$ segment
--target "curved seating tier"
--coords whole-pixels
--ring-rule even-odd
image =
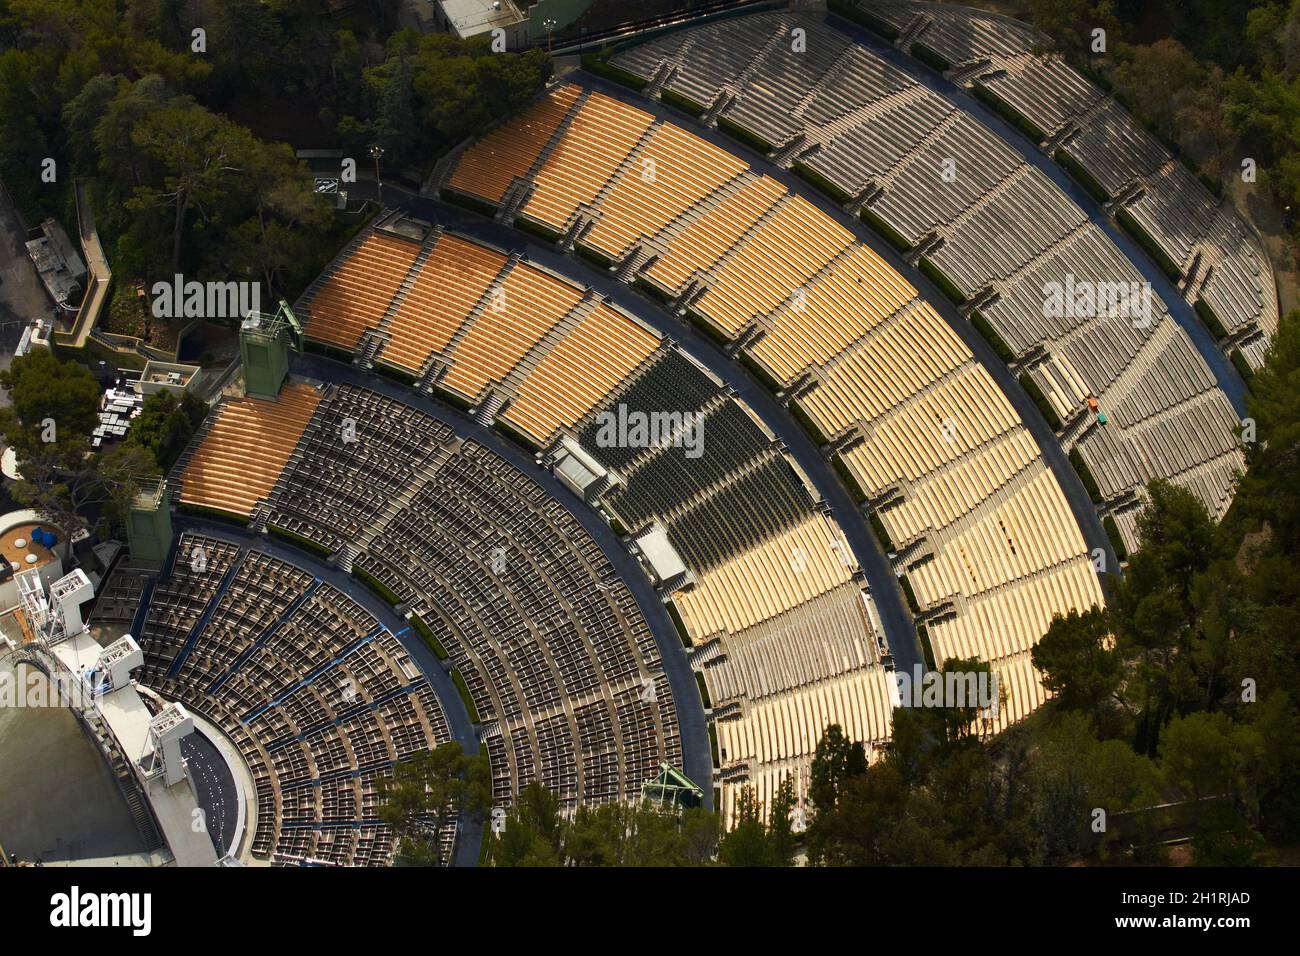
[[[1063,444],[1091,459],[1102,428],[1088,398],[1113,422],[1138,395],[1154,414],[1183,404],[1222,401],[1210,368],[1135,267],[1061,189],[975,118],[815,14],[772,11],[689,27],[623,50],[612,63],[636,75],[661,79],[667,92],[710,89],[720,117],[778,145],[785,160],[862,207],[863,217],[904,244],[924,248],[923,267],[941,274],[1003,342],[1061,419]],[[868,353],[836,362],[833,353],[884,325],[880,346],[907,335],[916,312],[899,321],[909,289],[889,287],[870,263],[858,263],[856,286],[836,276],[849,268],[841,256],[774,311],[770,287],[734,306],[729,284],[721,304],[711,287],[690,305],[731,336],[744,329],[743,312],[751,307],[761,338],[747,340],[746,350],[786,385],[811,365],[841,365],[818,386],[823,400],[871,387],[877,356]],[[1184,236],[1170,256],[1184,265],[1199,255],[1199,279],[1187,286],[1189,302],[1203,295],[1220,315],[1223,297],[1246,298],[1231,276],[1255,276],[1263,305],[1226,310],[1241,320],[1224,322],[1243,352],[1262,356],[1265,339],[1245,331],[1251,322],[1276,325],[1272,278],[1262,254],[1230,251],[1250,245],[1227,237],[1212,250],[1207,236],[1229,232],[1232,213],[1201,204],[1201,218],[1185,226],[1158,207],[1157,182],[1178,181],[1183,195],[1201,187],[1175,164],[1163,163],[1146,176],[1147,193],[1127,200],[1126,210],[1155,233]],[[896,32],[928,23],[914,42],[924,46],[933,33],[941,55],[963,69],[1008,58],[1069,70],[1057,61],[1040,62],[1000,17],[903,0],[862,6]],[[1152,476],[1194,485],[1212,514],[1224,512],[1235,486],[1221,456],[1231,457],[1231,428],[1225,419],[1176,415],[1188,447],[1214,449],[1213,457],[1193,462],[1158,459],[1168,470],[1132,466],[1107,497],[1108,508],[1131,508]],[[1048,306],[1050,290],[1132,290],[1132,310]],[[1124,464],[1144,458],[1135,432],[1112,428],[1104,443],[1126,449],[1117,460]],[[755,44],[749,61],[711,60],[706,50]],[[685,289],[690,270],[675,260],[665,272],[669,294]],[[813,231],[808,254],[823,263],[835,248]],[[721,190],[702,202],[710,214],[742,193]],[[702,283],[709,286],[719,253],[705,249]],[[767,208],[749,213],[766,221],[788,204],[778,194]],[[672,225],[650,246],[674,254]],[[1101,115],[1100,105],[1066,95],[1065,103]],[[805,31],[806,45],[798,52],[789,40],[795,27]],[[1014,81],[989,69],[980,74],[996,85]],[[1132,523],[1120,523],[1129,550],[1141,544],[1128,534]],[[702,217],[680,229],[684,237],[706,220]],[[1197,469],[1198,481],[1188,482],[1187,469]],[[643,275],[654,282],[656,261]]]
[[[248,517],[258,502],[268,495],[319,403],[319,395],[309,387],[290,385],[284,389],[276,402],[252,397],[224,401],[211,413],[200,444],[177,464],[175,473],[179,475],[178,500],[184,504],[205,506]]]
[[[1059,488],[1005,397],[960,338],[893,269],[831,217],[768,177],[744,171],[652,233],[640,230],[639,250],[620,273],[683,303],[687,312],[739,343],[743,354],[789,389],[812,425],[835,440],[844,463],[868,496],[881,499],[880,518],[892,535],[891,505],[913,501],[913,488],[937,498],[943,488],[958,488],[922,509],[943,521],[913,528],[897,569],[910,575],[933,560],[939,568],[960,568],[968,541],[958,533],[968,525],[995,530],[1000,522],[1041,509],[1042,542],[986,541],[995,586],[953,577],[942,580],[1014,615],[1024,594],[1037,601],[1044,631],[1052,615],[1103,602],[1096,576],[1076,589],[1034,590],[1027,584],[1065,562],[1090,568],[1084,541]],[[835,540],[818,532],[811,500],[800,501],[798,485],[777,476],[797,477],[763,434],[755,432],[744,442],[723,442],[711,428],[727,401],[705,373],[664,357],[595,409],[578,431],[582,447],[618,475],[600,501],[639,537],[643,527],[663,527],[691,574],[691,581],[673,596],[696,647],[693,659],[706,675],[763,627],[792,627],[826,593],[862,591],[834,566]],[[600,448],[597,414],[621,406],[648,412],[665,409],[703,414],[707,461],[687,461],[681,449]],[[739,748],[723,761],[724,805],[735,786],[799,768],[800,788],[821,727],[806,745]],[[815,531],[814,595],[771,605],[764,590],[785,577],[791,539]],[[712,702],[719,726],[760,706],[756,689],[729,684]],[[712,164],[716,147],[688,134],[672,140],[699,158],[656,169],[665,192],[680,196],[683,190],[662,180],[673,171]],[[962,613],[952,588],[934,588],[924,594],[923,616],[927,623]],[[600,199],[558,229],[582,243],[602,224],[606,211]],[[861,714],[890,708],[882,697],[857,715],[845,712],[840,723],[881,728],[864,739],[877,741],[888,729]],[[821,672],[786,690],[795,697],[820,686],[832,676]],[[698,50],[734,49],[748,42],[740,25],[726,44],[700,43]],[[855,672],[862,688],[880,686],[869,661]],[[785,24],[784,15],[762,15],[734,21]],[[983,454],[996,441],[1012,447],[1002,459]],[[610,180],[636,166],[636,146]],[[1042,635],[1026,636],[1017,626],[1018,652]],[[737,90],[750,78],[745,62],[738,62]],[[866,612],[859,625],[868,635],[874,625]],[[990,644],[989,652],[999,659],[1008,651]],[[651,125],[648,137],[674,124]],[[728,432],[746,433],[738,421]]]
[[[329,271],[300,299],[307,337],[344,351],[364,353],[370,360],[413,378],[423,390],[444,392],[471,403],[495,393],[501,419],[539,445],[578,420],[662,344],[660,336],[589,290],[516,256],[439,228],[426,229],[422,239],[401,228],[406,224],[398,217],[388,219],[344,250]],[[345,339],[313,320],[312,303],[328,292],[340,272],[348,272],[350,262],[365,251],[372,236],[402,245],[401,263],[407,263],[406,275],[358,336]]]
[[[529,479],[482,446],[456,438],[450,427],[402,402],[354,385],[328,388],[266,504],[270,529],[299,537],[331,553],[404,606],[425,638],[447,655],[464,682],[478,714],[494,775],[494,795],[504,803],[534,778],[545,782],[567,806],[635,797],[665,762],[681,766],[681,745],[674,702],[651,633],[632,596],[601,551],[571,515]]]
[[[231,739],[248,767],[256,792],[256,806],[250,808],[253,855],[282,863],[320,861],[340,865],[388,865],[394,852],[395,836],[379,818],[377,784],[397,763],[452,739],[440,703],[398,640],[351,598],[293,564],[214,536],[182,533],[152,595],[139,637],[145,660],[139,680],[210,721]],[[454,821],[443,829],[441,840],[448,859],[456,838]]]
[[[1127,111],[1060,56],[1042,53],[1051,43],[1023,23],[973,9],[912,0],[861,0],[859,8],[888,24],[891,31],[906,34],[905,50],[926,49],[949,63],[962,84],[987,90],[1028,121],[1059,155],[1083,168],[1109,199],[1116,199],[1179,270],[1183,294],[1189,303],[1208,307],[1238,347],[1251,339],[1271,340],[1277,331],[1278,303],[1272,268],[1259,238],[1229,204],[1221,202]],[[1250,349],[1243,349],[1253,367],[1258,367]]]

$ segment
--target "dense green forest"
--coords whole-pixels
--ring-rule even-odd
[[[111,264],[121,279],[158,279],[178,271],[197,278],[262,280],[268,290],[293,295],[337,248],[341,233],[324,196],[315,195],[312,175],[294,156],[294,148],[342,148],[367,175],[369,146],[381,145],[386,167],[419,177],[451,146],[525,104],[550,76],[551,64],[544,52],[491,54],[487,39],[462,42],[447,36],[395,31],[397,0],[357,0],[342,16],[331,14],[325,0],[224,0],[204,3],[169,0],[0,0],[0,174],[30,225],[51,214],[73,225],[72,181],[79,176],[91,182],[92,203]],[[54,182],[42,175],[52,159]]]

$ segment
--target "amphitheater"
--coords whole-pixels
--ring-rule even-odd
[[[787,776],[803,800],[816,742],[831,722],[875,753],[890,739],[894,670],[976,657],[994,668],[1002,698],[977,729],[992,734],[1031,713],[1047,696],[1028,655],[1055,615],[1105,603],[1107,579],[1139,545],[1136,519],[1149,481],[1163,478],[1193,491],[1216,518],[1226,512],[1240,468],[1241,366],[1260,367],[1279,318],[1274,277],[1257,235],[1100,88],[1042,46],[1025,25],[957,6],[868,0],[824,10],[770,4],[628,41],[560,77],[529,108],[440,162],[423,192],[381,212],[292,305],[307,340],[277,398],[231,395],[218,404],[169,479],[180,531],[139,612],[144,684],[202,715],[234,741],[257,787],[252,855],[275,862],[388,863],[394,836],[377,820],[375,778],[404,757],[451,739],[482,746],[499,806],[536,780],[555,792],[564,808],[635,798],[666,766],[681,770],[728,822],[743,786],[767,803]],[[1043,307],[1049,283],[1153,288],[1142,315]],[[603,439],[608,420],[670,412],[696,424],[700,445]]]

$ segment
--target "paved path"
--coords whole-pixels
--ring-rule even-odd
[[[266,534],[259,534],[233,524],[176,514],[172,516],[175,535],[188,531],[224,538],[269,554],[303,568],[353,598],[399,639],[429,682],[443,708],[452,737],[469,754],[479,754],[479,740],[463,701],[450,676],[422,638],[385,602],[346,572],[322,562],[317,557]],[[473,866],[477,862],[482,832],[482,824],[462,818],[459,827],[454,866]]]
[[[1093,503],[1053,431],[1005,363],[935,284],[860,220],[790,172],[769,162],[767,158],[719,132],[609,81],[578,70],[574,78],[583,85],[599,89],[684,128],[745,161],[754,172],[775,178],[856,236],[911,282],[959,335],[1002,390],[1029,431],[1062,490],[1090,553],[1100,548],[1108,573],[1118,573],[1119,563]],[[664,309],[657,303],[577,257],[563,256],[553,248],[459,208],[392,189],[388,197],[416,213],[488,238],[502,245],[525,248],[529,256],[571,275],[567,262],[583,261],[582,279],[659,328],[665,324]],[[867,572],[896,661],[901,667],[920,657],[911,620],[896,582],[888,587],[882,579],[881,568],[892,579],[892,572],[860,515],[855,519],[846,513],[841,499],[823,491]],[[741,392],[740,382],[746,385],[745,394],[767,391],[737,364],[722,356],[724,372],[718,373]],[[714,356],[721,356],[715,346],[684,323],[668,318],[674,336]],[[820,489],[832,485],[847,499],[847,492],[823,461],[807,469]],[[1066,174],[1031,147],[1030,151],[1059,178]],[[787,437],[787,429],[777,427],[780,416],[767,422],[778,434]],[[900,65],[909,65],[909,58],[893,50]],[[782,409],[794,432],[803,432]],[[1100,574],[1102,588],[1108,587],[1108,574]],[[1215,349],[1211,349],[1223,365],[1227,360]],[[1193,317],[1193,328],[1206,332]],[[925,80],[910,63],[917,80]],[[967,96],[968,104],[981,105]],[[1175,296],[1188,313],[1187,304]],[[793,452],[797,441],[789,441]]]

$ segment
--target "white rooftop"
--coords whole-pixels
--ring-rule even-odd
[[[198,805],[188,777],[173,787],[167,787],[160,774],[145,780],[145,792],[169,848],[179,866],[212,866],[218,860],[206,828],[195,834],[192,825]],[[97,700],[100,713],[128,759],[137,764],[151,749],[149,730],[152,716],[133,684],[103,695]],[[103,650],[86,630],[52,647],[53,654],[78,677],[97,663]]]

